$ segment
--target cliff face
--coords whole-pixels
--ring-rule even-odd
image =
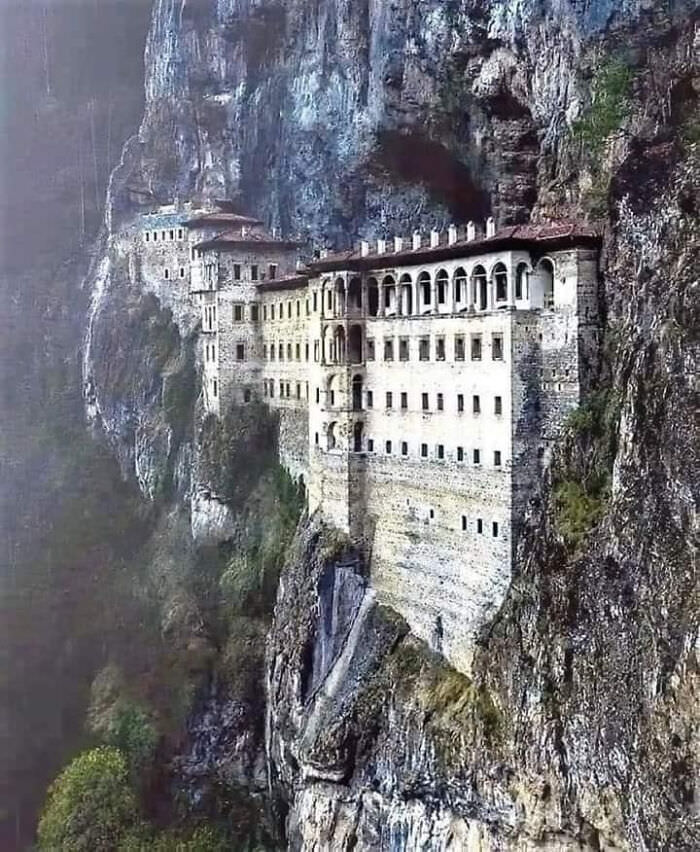
[[[690,377],[697,354],[697,69],[692,4],[628,2],[356,2],[156,0],[147,49],[147,114],[112,178],[105,256],[112,272],[97,282],[86,363],[91,406],[123,464],[149,496],[187,507],[189,461],[201,450],[190,420],[169,417],[163,394],[167,378],[187,376],[187,348],[142,292],[119,277],[119,235],[136,214],[132,187],[146,188],[161,200],[233,196],[283,230],[334,242],[493,213],[504,223],[537,215],[596,213],[605,223],[601,297],[606,310],[601,371],[590,402],[572,421],[528,517],[518,552],[518,567],[504,604],[481,638],[471,681],[452,671],[418,644],[395,614],[377,606],[354,551],[311,519],[300,531],[280,584],[267,650],[266,756],[270,801],[286,844],[303,849],[621,849],[697,848],[700,832],[693,810],[697,724],[697,554],[693,511],[698,497],[697,434]],[[201,774],[227,763],[229,744],[246,738],[216,693],[189,727],[206,753]],[[117,382],[111,354],[123,352],[130,326],[119,317],[144,316],[150,338],[127,358]],[[260,733],[245,770],[232,773],[260,791]],[[226,736],[213,736],[207,718],[226,718]]]

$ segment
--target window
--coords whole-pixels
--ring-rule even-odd
[[[478,449],[474,449],[473,452],[473,463],[476,465],[480,464],[480,450]]]
[[[393,405],[393,396],[392,392],[386,392],[386,407],[387,409],[391,409]]]
[[[368,452],[373,452],[374,450],[374,440],[372,439],[368,439],[367,442],[367,448]]]
[[[429,511],[429,516],[430,520],[433,520],[435,517],[435,512],[433,508],[430,508]]]
[[[295,359],[298,361],[302,360],[301,359],[301,347],[300,343],[296,343],[295,346]]]
[[[297,399],[301,399],[301,385],[300,383],[296,383],[296,395]]]
[[[267,380],[263,380],[263,396],[266,397],[268,396],[268,389]]]
[[[436,360],[441,361],[445,360],[445,337],[437,337],[436,340]]]
[[[158,239],[158,234],[155,230],[153,233],[153,240],[155,243]]]
[[[473,405],[472,409],[474,414],[479,414],[481,410],[480,407],[480,398],[478,395],[474,395],[473,398]]]
[[[279,394],[280,398],[284,398],[284,382],[280,380],[279,383]]]
[[[319,404],[320,402],[320,388],[317,387],[316,389],[315,396],[316,403]]]
[[[272,304],[270,306],[270,314],[271,320],[274,320],[275,318],[275,306],[276,305]]]
[[[494,451],[494,466],[499,467],[501,466],[501,452],[499,451]]]
[[[386,338],[384,341],[384,361],[393,361],[393,338]]]
[[[483,534],[483,520],[479,518],[476,522],[477,532],[479,534]]]
[[[429,397],[428,393],[422,393],[422,410],[426,411],[429,410]]]
[[[310,303],[308,297],[305,301],[305,308],[306,316],[310,316]]]
[[[259,309],[258,305],[250,305],[250,320],[253,322],[258,322],[259,316]]]
[[[437,410],[439,411],[443,411],[444,409],[444,398],[442,393],[438,393],[437,396]]]
[[[275,345],[273,342],[271,345],[270,343],[269,357],[271,361],[275,361]]]
[[[269,396],[274,399],[274,384],[273,380],[269,380]]]
[[[145,241],[148,242],[149,242],[150,238],[150,234],[147,230],[145,233]]]
[[[249,403],[251,400],[251,393],[250,389],[246,388],[243,395],[245,403]]]
[[[250,268],[251,276],[251,280],[256,281],[258,280],[258,265],[256,264],[252,264]]]
[[[461,517],[461,527],[462,531],[466,531],[467,529],[467,516],[463,515]]]
[[[169,270],[170,269],[166,268],[164,270],[164,277],[166,280],[169,279]]]
[[[317,432],[315,432],[314,440],[315,442],[315,446],[319,446],[319,433]]]
[[[421,446],[421,457],[426,458],[428,457],[428,446],[426,443],[422,443]]]
[[[312,296],[313,312],[317,312],[317,291],[313,291]]]
[[[234,321],[239,322],[243,320],[243,305],[234,305],[233,311],[234,315],[233,317]]]
[[[179,270],[179,276],[181,279],[185,278],[185,274],[186,272],[185,267],[180,267]]]
[[[287,303],[287,317],[290,318],[292,317],[292,305],[291,301]]]
[[[409,340],[406,336],[399,339],[399,361],[409,361]]]
[[[493,537],[498,537],[499,533],[499,526],[497,522],[493,522],[492,525],[492,533]]]
[[[464,461],[464,451],[463,447],[459,446],[457,448],[457,461],[461,462]]]
[[[428,361],[429,359],[430,340],[429,337],[421,337],[419,341],[419,361]]]
[[[214,379],[212,385],[212,390],[213,396],[215,399],[218,395],[218,384],[216,379]]]
[[[455,355],[455,361],[463,361],[465,358],[465,341],[463,335],[458,335],[454,337]]]
[[[240,281],[241,279],[241,265],[237,263],[233,265],[233,276],[235,281]]]
[[[437,447],[437,455],[438,459],[443,460],[444,458],[444,445],[442,444],[438,444]]]
[[[309,355],[310,351],[309,344],[307,341],[305,344],[305,361],[309,362]]]
[[[458,394],[457,397],[457,411],[459,412],[463,412],[464,410],[464,395],[462,394]]]
[[[492,334],[492,360],[503,360],[503,338],[502,334]]]
[[[502,396],[494,396],[494,415],[502,415]]]
[[[392,453],[392,441],[388,439],[385,443],[385,446],[386,454],[389,455]]]
[[[320,343],[317,339],[314,342],[314,361],[318,363],[320,356]]]
[[[174,239],[174,230],[170,230],[169,233],[169,238],[172,242]]]
[[[330,290],[328,291],[327,292],[327,305],[328,309],[331,309],[333,304],[333,294]]]
[[[407,456],[408,454],[408,446],[407,442],[403,441],[401,443],[401,455],[403,456]]]
[[[177,233],[178,237],[177,236],[178,240],[182,240],[184,235],[183,230],[184,229],[180,228]]]
[[[408,406],[408,396],[407,392],[401,392],[400,402],[400,406],[402,410],[407,410]]]
[[[269,278],[274,280],[277,276],[277,264],[272,264],[272,263],[268,265],[268,270]]]
[[[471,339],[471,360],[481,360],[481,335],[473,335]]]
[[[367,389],[366,394],[366,407],[369,408],[373,408],[373,391]]]
[[[373,339],[369,338],[366,341],[366,360],[371,361],[375,361],[375,343]]]
[[[236,346],[236,361],[245,361],[245,347],[243,343],[237,343]]]

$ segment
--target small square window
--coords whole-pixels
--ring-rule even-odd
[[[251,272],[251,280],[256,281],[258,280],[258,267],[256,264],[252,264],[250,268]]]
[[[374,451],[374,440],[372,439],[368,439],[367,442],[367,449],[370,453]]]
[[[429,516],[430,520],[433,520],[435,516],[435,512],[433,508],[430,508],[429,511]]]
[[[405,442],[401,442],[401,455],[403,456],[407,456],[408,454],[408,446],[407,442],[403,441]]]
[[[422,398],[422,410],[427,411],[429,410],[429,397],[428,393],[422,393],[421,400]]]
[[[478,449],[474,449],[473,452],[473,462],[475,465],[480,464],[480,450]]]
[[[166,268],[164,270],[164,277],[166,280],[169,279],[169,270],[170,269]]]
[[[459,446],[458,448],[457,446],[457,461],[462,462],[464,459],[464,451],[463,447]]]
[[[179,276],[181,279],[186,277],[185,276],[186,272],[185,267],[180,267],[179,270]]]
[[[444,409],[444,398],[442,393],[438,393],[437,396],[437,410],[439,411],[443,411]]]
[[[182,240],[183,238],[183,229],[178,229],[178,240]]]
[[[454,340],[455,348],[455,361],[463,361],[465,358],[465,341],[463,335],[457,335]]]
[[[366,340],[366,360],[371,361],[375,360],[375,344],[374,340],[370,338]]]
[[[250,320],[253,322],[258,322],[259,316],[259,309],[258,305],[250,305]]]
[[[472,399],[473,399],[473,405],[472,409],[474,414],[478,414],[481,412],[480,405],[480,399],[479,395],[474,395]]]
[[[384,361],[393,361],[394,354],[393,345],[393,338],[388,338],[384,340]]]
[[[148,242],[149,242],[150,238],[150,234],[149,232],[145,232],[145,241]]]
[[[421,337],[419,341],[419,361],[428,361],[429,359],[430,341],[429,337]]]
[[[234,321],[239,322],[243,320],[243,305],[234,305]]]
[[[400,403],[402,411],[403,410],[407,410],[408,406],[408,396],[407,392],[401,392]]]
[[[464,395],[462,394],[458,394],[457,397],[457,411],[459,412],[463,412],[464,410]]]
[[[367,389],[366,394],[366,407],[369,408],[373,408],[373,391]]]
[[[438,337],[436,340],[436,360],[441,361],[445,360],[445,337]]]
[[[238,281],[241,280],[241,265],[239,264],[234,264],[233,267],[233,274],[234,280]],[[273,313],[273,317],[274,319],[274,315]]]
[[[502,415],[502,396],[495,396],[494,401],[494,411],[495,415]]]
[[[393,405],[393,396],[392,392],[386,392],[386,407],[387,409],[391,409]]]
[[[501,466],[501,452],[499,451],[494,451],[494,466],[499,467]]]
[[[497,522],[493,522],[492,525],[492,533],[493,537],[498,537],[499,533],[499,525]]]
[[[385,443],[385,446],[386,454],[389,455],[392,453],[392,441],[388,439]]]
[[[403,337],[399,339],[399,361],[409,361],[409,342],[408,338]]]
[[[277,276],[277,264],[269,264],[268,269],[269,278],[274,280]]]
[[[438,444],[437,447],[437,455],[438,459],[443,460],[444,458],[444,445],[442,444]]]
[[[492,334],[492,360],[497,360],[501,361],[504,357],[503,338],[502,334]]]
[[[426,443],[422,443],[421,446],[421,457],[426,458],[428,457],[428,446]]]
[[[240,343],[236,345],[236,361],[245,361],[245,348],[244,344]]]
[[[483,520],[479,517],[476,522],[477,533],[479,534],[483,534]]]

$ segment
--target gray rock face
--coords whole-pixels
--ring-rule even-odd
[[[519,547],[518,568],[503,607],[483,635],[472,682],[452,672],[411,638],[400,618],[377,606],[352,555],[312,521],[299,535],[297,550],[283,574],[267,650],[267,765],[271,795],[291,849],[691,849],[700,847],[700,830],[693,810],[697,731],[697,559],[694,520],[698,494],[697,433],[689,376],[697,359],[697,172],[697,77],[690,3],[599,2],[443,2],[404,0],[382,3],[245,0],[155,0],[147,51],[147,107],[139,138],[129,143],[112,181],[110,226],[115,232],[135,211],[127,188],[145,185],[160,199],[235,196],[284,231],[340,244],[361,236],[495,213],[502,222],[580,211],[584,192],[603,171],[610,176],[601,297],[607,308],[604,383],[608,400],[603,421],[579,424],[558,450]],[[114,311],[94,316],[90,369],[101,420],[127,470],[144,471],[142,489],[157,489],[161,471],[181,471],[192,448],[171,438],[173,426],[160,418],[160,366],[130,362],[125,392],[116,392],[108,356],[121,334]],[[591,163],[567,130],[587,97],[587,78],[599,55],[621,55],[634,76],[623,126]],[[247,733],[214,695],[192,725],[194,775],[225,764]],[[563,531],[563,486],[588,484],[610,464],[609,494],[602,488],[597,528],[571,545]],[[181,357],[179,344],[166,352],[173,370]]]

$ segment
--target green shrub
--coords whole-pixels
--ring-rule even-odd
[[[557,521],[557,528],[566,541],[567,545],[574,549],[581,544],[591,529],[598,524],[604,512],[609,494],[609,481],[606,477],[588,493],[580,482],[569,480],[559,483],[554,490],[554,502]]]
[[[52,851],[65,850],[72,852],[97,852],[116,849],[123,835],[137,823],[137,800],[130,783],[126,757],[119,749],[112,747],[101,747],[80,754],[65,768],[49,788],[47,801],[38,826],[39,849]]]
[[[595,157],[600,151],[607,138],[621,126],[629,111],[628,95],[632,76],[630,68],[618,58],[612,58],[597,67],[591,86],[592,92],[590,106],[573,126],[573,133],[580,141],[585,151]]]

